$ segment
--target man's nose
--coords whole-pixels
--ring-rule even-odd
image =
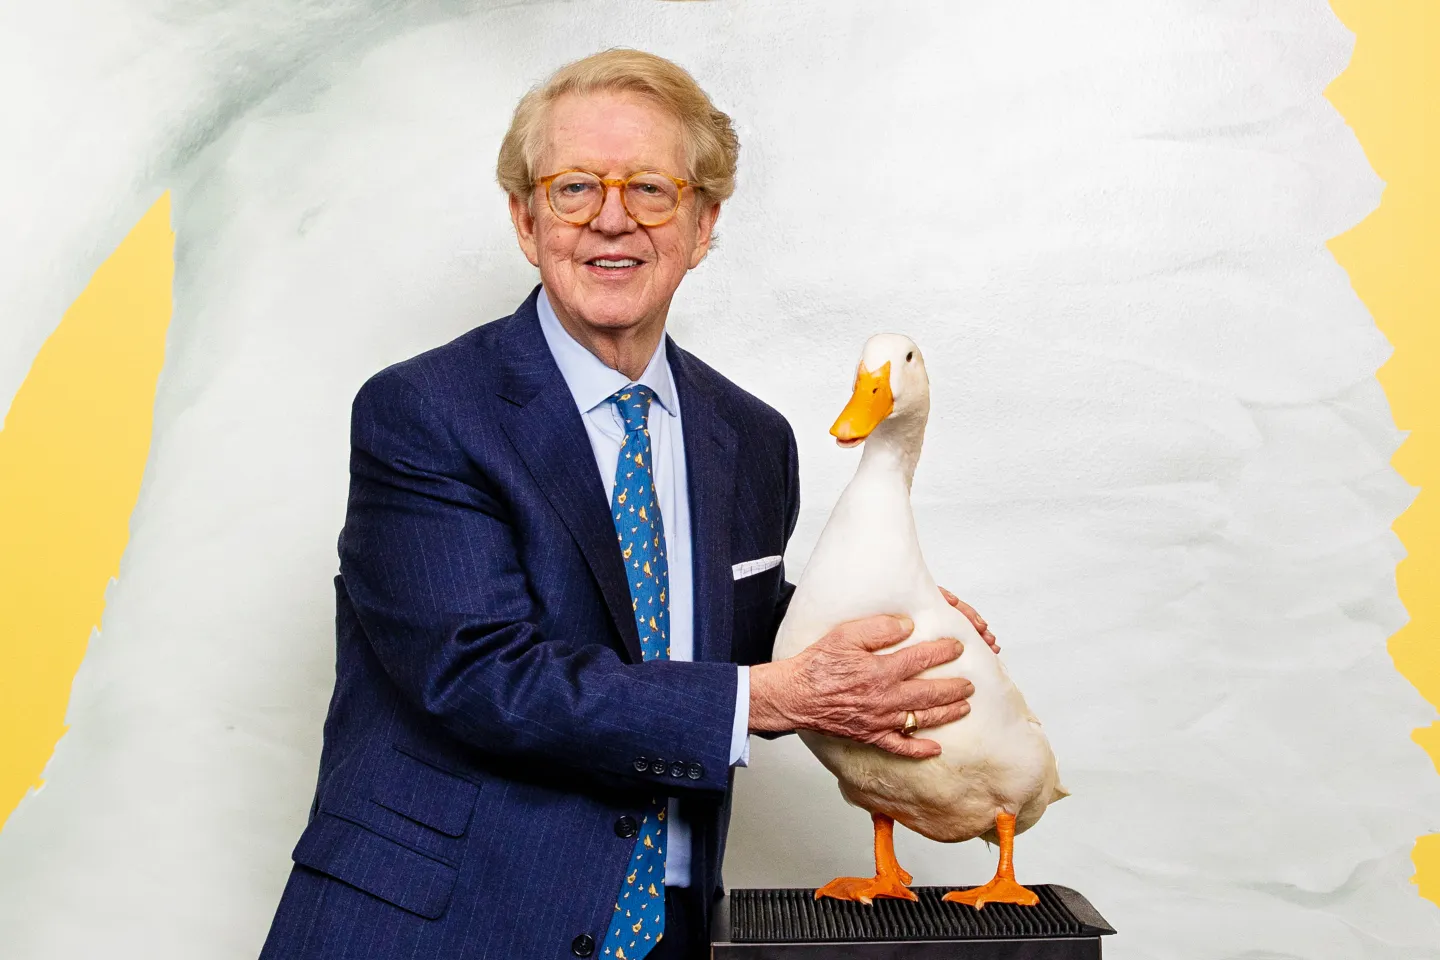
[[[606,185],[600,214],[589,224],[595,229],[603,233],[612,234],[629,233],[639,226],[629,215],[624,206],[620,186]]]

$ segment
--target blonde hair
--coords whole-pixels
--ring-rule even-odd
[[[532,89],[519,101],[497,157],[497,181],[508,194],[529,201],[537,174],[533,166],[541,144],[550,105],[566,94],[626,91],[646,96],[678,118],[682,126],[688,169],[683,175],[714,204],[725,201],[733,194],[739,144],[728,115],[717,109],[689,73],[670,60],[638,50],[620,48],[607,50],[563,66],[541,85]]]

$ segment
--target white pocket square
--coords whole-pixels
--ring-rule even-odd
[[[739,580],[778,566],[782,560],[782,556],[776,555],[742,562],[732,566],[733,580]]]

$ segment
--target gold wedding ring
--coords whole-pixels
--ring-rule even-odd
[[[906,711],[904,723],[900,730],[901,735],[907,737],[913,736],[919,729],[918,721],[913,711]]]

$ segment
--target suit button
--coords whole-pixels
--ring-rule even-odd
[[[638,825],[635,819],[630,816],[626,815],[619,818],[614,825],[614,830],[617,836],[627,839],[635,837],[638,831]]]
[[[583,958],[588,957],[593,953],[595,944],[594,938],[587,934],[582,934],[574,938],[571,944],[571,951],[575,956]]]
[[[690,763],[686,772],[690,780],[697,780],[701,779],[704,773],[703,766],[698,763]]]
[[[650,765],[650,770],[653,774],[660,775],[664,775],[667,770],[667,762],[662,758],[655,758]]]
[[[686,764],[680,761],[674,761],[669,768],[669,773],[672,778],[682,778],[686,776],[687,769]]]
[[[645,772],[649,767],[649,760],[645,757],[637,757],[633,762],[634,769],[638,772]]]

